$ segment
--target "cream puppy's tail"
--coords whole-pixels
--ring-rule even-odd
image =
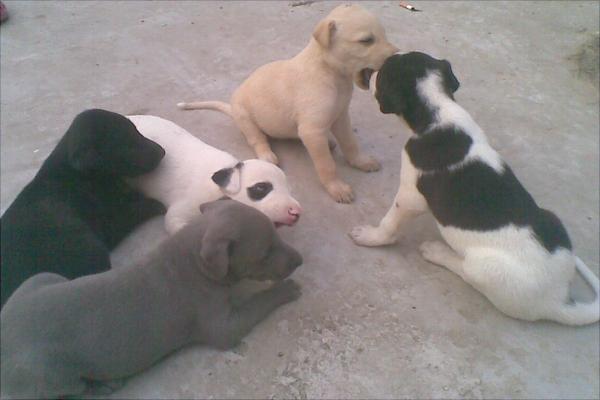
[[[598,278],[580,258],[575,257],[576,266],[577,270],[588,284],[593,288],[596,296],[594,301],[589,303],[580,303],[576,302],[569,304],[562,304],[558,310],[554,310],[550,314],[549,319],[569,325],[583,325],[597,322],[600,318],[600,286]]]
[[[228,115],[232,117],[231,105],[227,103],[219,101],[201,101],[197,102],[188,102],[190,103],[182,102],[177,104],[177,107],[184,110],[193,110],[206,109],[210,110],[219,111]]]

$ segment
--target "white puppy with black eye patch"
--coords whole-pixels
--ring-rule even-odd
[[[572,325],[596,323],[600,317],[599,280],[583,262],[573,254],[570,239],[560,220],[551,212],[539,207],[498,154],[488,143],[484,133],[467,112],[454,101],[453,93],[460,87],[449,63],[417,52],[389,57],[376,77],[376,97],[383,113],[393,113],[402,117],[414,133],[407,143],[402,154],[400,185],[393,204],[378,226],[358,226],[349,235],[359,245],[376,246],[394,243],[399,228],[406,220],[427,211],[431,211],[447,244],[438,241],[422,243],[421,250],[423,257],[431,262],[448,268],[481,292],[500,310],[510,316],[526,320],[546,319]],[[588,303],[572,302],[569,297],[569,281],[573,278],[576,268],[596,293],[595,301]]]
[[[186,225],[188,221],[200,212],[200,205],[226,196],[257,209],[269,217],[276,226],[285,225],[291,226],[297,222],[301,213],[300,203],[291,196],[286,177],[282,170],[271,163],[256,159],[240,161],[230,154],[208,145],[181,127],[170,121],[156,116],[138,115],[126,117],[133,122],[140,133],[165,148],[166,154],[159,166],[150,173],[127,181],[149,197],[159,200],[167,207],[165,222],[167,232],[172,235]]]

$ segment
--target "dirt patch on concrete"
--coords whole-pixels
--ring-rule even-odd
[[[567,58],[574,63],[575,69],[575,73],[578,77],[592,82],[597,87],[599,87],[599,69],[600,57],[599,53],[600,45],[600,32],[596,32],[587,35],[587,39],[579,48],[576,53],[575,53]]]

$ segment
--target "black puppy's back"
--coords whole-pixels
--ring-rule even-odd
[[[159,202],[145,197],[128,186],[121,180],[121,176],[132,176],[149,171],[156,167],[164,155],[164,150],[155,143],[143,137],[124,116],[104,110],[88,110],[77,116],[66,133],[32,180],[22,191],[0,219],[1,231],[1,269],[2,305],[22,282],[31,276],[40,272],[54,272],[71,279],[85,275],[101,272],[110,268],[109,250],[113,248],[137,225],[152,216],[164,213],[164,208]]]

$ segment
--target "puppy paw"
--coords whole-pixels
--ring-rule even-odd
[[[291,279],[287,279],[274,285],[270,290],[274,292],[277,296],[277,297],[281,302],[283,304],[297,300],[301,295],[301,286]]]
[[[352,166],[365,172],[372,172],[377,171],[381,168],[381,164],[374,157],[362,154],[359,154],[354,160],[349,160],[349,164]]]
[[[331,152],[333,152],[337,145],[337,144],[333,139],[329,138],[328,139],[328,147]]]
[[[394,243],[396,240],[396,238],[385,235],[376,227],[365,225],[367,226],[360,226],[354,227],[350,233],[349,232],[349,237],[358,245],[371,247],[376,246],[380,246]]]
[[[258,158],[264,161],[270,162],[271,163],[277,165],[279,164],[278,157],[271,151],[265,151],[267,152],[262,152],[258,154]]]
[[[419,249],[424,259],[435,264],[440,265],[444,265],[444,261],[455,257],[453,251],[445,244],[439,241],[427,241],[422,243],[419,247]]]
[[[354,199],[354,195],[352,189],[349,185],[345,183],[340,180],[335,180],[325,185],[326,188],[331,197],[338,203],[351,203]]]

